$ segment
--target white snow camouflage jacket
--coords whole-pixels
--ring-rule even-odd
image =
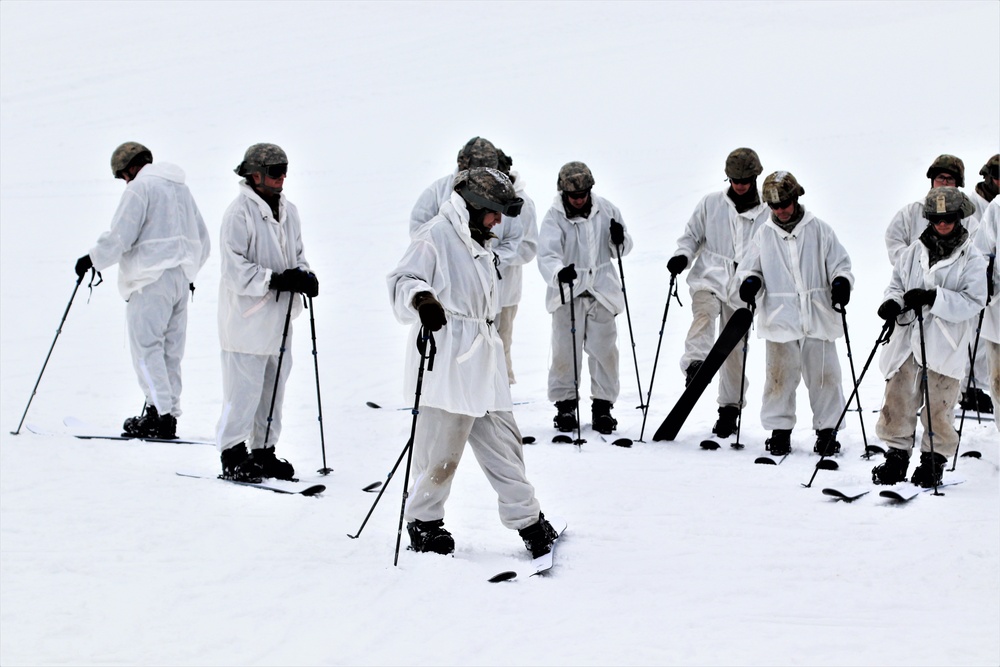
[[[524,203],[520,215],[513,218],[503,215],[501,224],[492,230],[497,237],[492,243],[492,248],[499,260],[498,268],[501,278],[499,286],[501,307],[516,305],[520,302],[522,294],[522,266],[535,259],[538,246],[538,230],[535,205],[529,196],[524,192],[523,181],[515,171],[510,171],[510,177],[514,185],[516,195],[523,199]]]
[[[263,355],[278,355],[290,297],[293,303],[292,318],[297,317],[303,309],[301,295],[289,292],[277,292],[268,288],[272,274],[295,268],[310,270],[304,254],[300,220],[297,209],[282,193],[279,204],[279,220],[274,219],[270,206],[243,181],[239,187],[239,194],[224,213],[220,234],[221,272],[218,315],[220,344],[224,351]]]
[[[903,306],[903,295],[912,288],[936,289],[937,293],[933,306],[923,309],[923,331],[928,367],[936,372],[949,377],[960,379],[964,376],[968,359],[968,346],[974,334],[976,319],[986,302],[986,262],[982,255],[974,246],[971,237],[948,257],[930,267],[928,250],[921,241],[915,241],[903,253],[894,267],[890,282],[883,296],[883,301],[891,299]],[[911,354],[919,365],[921,361],[920,333],[915,315],[911,312],[899,316],[896,321],[911,322],[907,325],[897,325],[889,342],[883,349],[879,359],[880,369],[886,378],[892,377]]]
[[[983,254],[988,263],[992,254],[995,258],[1000,251],[1000,241],[998,241],[1000,222],[1000,197],[993,200],[986,209],[976,233],[974,241],[976,246]],[[1000,293],[1000,263],[994,259],[992,277],[994,288],[994,295],[986,307],[981,332],[981,337],[995,343],[1000,343]]]
[[[628,255],[634,244],[619,210],[607,200],[592,193],[592,208],[589,216],[569,219],[566,215],[561,197],[558,193],[540,226],[537,263],[547,287],[546,308],[551,314],[561,305],[560,286],[557,275],[563,267],[574,264],[578,277],[573,286],[573,295],[589,292],[604,306],[616,315],[624,311],[624,298],[621,281],[617,271],[618,248],[610,242],[610,223],[612,218],[622,225],[626,232],[621,255]],[[570,298],[569,285],[563,285],[566,299]]]
[[[727,191],[708,194],[701,199],[677,242],[678,248],[673,256],[684,256],[688,261],[687,281],[691,292],[708,291],[726,301],[731,294],[737,264],[741,262],[754,235],[770,214],[769,208],[763,203],[742,213],[737,212],[735,205],[727,195]],[[742,303],[737,299],[736,307],[742,307]]]
[[[414,296],[421,292],[431,292],[444,308],[447,322],[443,328],[433,334],[437,349],[433,370],[424,374],[420,404],[454,413],[478,417],[490,411],[512,411],[512,406],[502,342],[493,323],[500,309],[494,253],[472,240],[468,227],[468,211],[460,195],[453,193],[434,218],[417,229],[408,248],[397,266],[387,277],[389,295],[395,316],[403,324],[413,324],[408,342],[404,378],[404,397],[412,402],[415,392],[420,356],[415,344],[421,328],[418,311],[412,305]]]
[[[436,180],[423,191],[412,209],[410,217],[409,230],[411,238],[421,226],[427,223],[438,214],[442,205],[449,200],[454,189],[454,180],[458,170]]]
[[[758,337],[775,342],[788,342],[804,338],[811,338],[830,341],[843,336],[842,315],[832,309],[831,284],[838,277],[847,278],[853,290],[854,280],[850,258],[830,225],[817,218],[807,210],[803,210],[803,218],[791,232],[785,232],[769,218],[757,231],[733,282],[732,304],[743,303],[738,294],[738,287],[748,276],[754,275],[762,280],[762,288],[756,297]]]
[[[103,233],[88,254],[97,271],[119,263],[118,287],[121,294],[127,301],[131,294],[156,281],[165,270],[183,266],[185,277],[192,283],[209,256],[211,244],[207,228],[185,181],[185,173],[177,165],[162,163],[146,164],[126,186],[108,232]]]

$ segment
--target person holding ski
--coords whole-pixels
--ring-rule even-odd
[[[679,363],[688,384],[700,368],[716,340],[716,322],[721,329],[737,309],[730,302],[731,282],[753,236],[769,215],[769,208],[760,201],[756,178],[763,172],[757,153],[749,148],[737,148],[728,155],[725,165],[725,172],[730,185],[727,189],[707,195],[701,199],[677,242],[678,248],[667,264],[668,271],[675,276],[691,266],[687,279],[691,295],[692,322],[685,341],[685,350]],[[726,439],[737,431],[737,419],[744,402],[746,379],[742,377],[743,353],[739,345],[727,358],[720,370],[718,396],[718,419],[713,428],[713,434]]]
[[[624,297],[621,280],[614,266],[616,259],[629,253],[633,245],[619,209],[606,199],[592,193],[595,180],[589,167],[581,161],[566,163],[560,170],[557,180],[558,195],[541,223],[539,235],[538,266],[547,287],[546,308],[552,315],[552,360],[548,375],[548,397],[555,405],[554,427],[564,433],[578,428],[578,385],[582,369],[573,362],[587,352],[591,384],[593,430],[608,435],[618,427],[611,412],[620,390],[616,316],[624,310]],[[571,315],[576,317],[576,332],[572,331]]]
[[[953,409],[960,390],[967,360],[967,349],[974,335],[974,321],[987,302],[987,264],[981,252],[976,249],[963,222],[973,214],[975,206],[957,187],[935,187],[926,195],[923,214],[929,222],[918,239],[899,256],[878,312],[881,319],[895,321],[898,326],[880,355],[880,367],[887,380],[883,404],[875,432],[888,446],[885,461],[872,470],[873,483],[888,485],[905,480],[911,451],[914,446],[918,410],[924,430],[920,447],[920,462],[909,480],[914,484],[927,488],[939,485],[947,459],[954,454],[958,445]],[[916,322],[918,313],[923,322]]]
[[[424,332],[433,338],[421,344],[433,350],[434,360],[422,380],[419,412],[412,441],[413,479],[404,512],[413,551],[451,554],[455,547],[454,538],[444,525],[445,503],[449,496],[453,477],[467,442],[497,495],[501,524],[517,531],[534,558],[548,553],[557,534],[541,512],[534,488],[526,476],[520,432],[514,419],[502,345],[494,323],[500,310],[495,255],[488,244],[503,216],[516,218],[523,205],[509,178],[497,169],[480,167],[457,173],[452,194],[432,220],[418,228],[397,267],[386,277],[389,295],[396,319],[412,326],[411,340],[421,340]],[[415,396],[420,358],[424,351],[411,344],[407,349],[405,384]]]
[[[195,278],[209,256],[211,245],[207,228],[179,167],[168,163],[153,163],[152,151],[137,142],[126,142],[115,148],[111,158],[112,174],[126,184],[109,230],[101,235],[93,249],[77,260],[74,270],[80,280],[91,269],[101,270],[117,263],[119,267],[118,288],[126,303],[126,323],[133,365],[145,400],[143,414],[125,419],[123,436],[139,438],[176,439],[177,419],[180,415],[181,366],[186,340],[188,293],[193,295]]]
[[[738,271],[739,297],[752,308],[759,302],[757,322],[758,336],[766,340],[766,377],[762,400],[761,417],[763,428],[773,431],[764,446],[772,455],[783,456],[791,451],[791,434],[796,422],[796,390],[801,377],[805,380],[813,415],[812,424],[816,434],[814,452],[827,456],[840,452],[840,444],[836,439],[838,424],[845,405],[840,364],[834,340],[844,335],[842,319],[836,308],[844,308],[849,301],[854,282],[850,259],[831,226],[804,208],[798,200],[806,191],[789,171],[777,171],[766,177],[762,189],[763,199],[771,210],[771,216],[757,231]]]
[[[276,458],[275,447],[281,433],[284,390],[291,367],[291,319],[299,315],[303,307],[299,293],[311,298],[318,296],[319,284],[305,257],[299,212],[282,191],[288,168],[288,156],[278,145],[260,142],[249,147],[235,172],[243,178],[237,196],[224,213],[220,234],[222,258],[218,316],[223,378],[223,407],[217,429],[217,446],[221,454],[222,478],[236,481],[259,482],[263,478],[293,479],[295,468],[286,460]]]
[[[924,198],[900,208],[886,230],[885,241],[890,263],[894,265],[905,249],[915,242],[926,229],[929,221],[924,217]],[[942,154],[933,161],[926,174],[931,183],[930,187],[964,187],[964,162],[954,155]],[[988,395],[976,386],[970,391],[963,391],[960,400],[960,407],[969,410],[992,413],[993,407]],[[968,363],[962,388],[969,387],[968,378],[974,372],[976,378],[984,378],[988,372],[984,350],[977,353],[974,367]],[[981,215],[977,206],[975,212],[964,221],[964,226],[971,235],[975,233]]]
[[[512,362],[511,351],[514,321],[522,294],[522,266],[536,258],[538,241],[538,229],[536,219],[536,209],[533,201],[525,192],[523,179],[518,172],[511,169],[514,160],[497,148],[499,170],[509,177],[514,187],[516,196],[524,201],[520,215],[514,217],[504,216],[501,224],[495,228],[496,239],[493,248],[498,260],[500,299],[501,310],[497,320],[497,328],[504,347],[508,379],[511,385],[516,383]]]

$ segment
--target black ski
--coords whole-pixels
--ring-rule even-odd
[[[215,443],[207,441],[196,440],[176,439],[140,438],[124,436],[107,435],[99,434],[70,434],[75,438],[88,440],[95,439],[123,441],[130,441],[156,443],[194,445],[214,445]]]
[[[674,440],[693,408],[729,355],[742,340],[752,324],[753,314],[747,307],[737,310],[723,328],[718,338],[696,374],[653,436],[653,441]]]
[[[848,503],[852,502],[870,493],[871,489],[859,490],[861,489],[855,489],[841,490],[833,488],[825,488],[821,490],[823,494]]]
[[[880,491],[879,496],[891,500],[895,504],[905,504],[917,497],[922,493],[935,491],[934,487],[925,488],[907,483],[891,489]],[[938,489],[963,483],[965,480],[957,480],[953,481],[944,481],[937,486]]]
[[[555,550],[560,538],[567,528],[567,523],[564,519],[558,518],[553,518],[549,520],[559,537],[553,543],[549,553],[534,559],[531,562],[532,571],[529,576],[543,576],[551,570],[554,564],[554,558]],[[504,571],[493,576],[488,579],[489,582],[494,583],[515,579],[519,574],[514,571]]]
[[[260,483],[244,482],[225,479],[217,476],[180,472],[175,472],[178,476],[219,481],[242,486],[246,486],[270,491],[282,494],[312,496],[322,493],[326,489],[325,485],[293,480],[266,479]]]

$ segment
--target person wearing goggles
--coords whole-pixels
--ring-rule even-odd
[[[761,425],[772,432],[764,447],[774,456],[783,456],[791,452],[791,435],[796,423],[796,391],[801,379],[806,383],[813,417],[812,426],[816,436],[814,451],[822,456],[831,456],[841,451],[836,435],[845,404],[840,363],[834,340],[844,335],[841,312],[849,301],[854,283],[850,258],[831,226],[803,207],[798,200],[806,191],[789,171],[777,171],[766,177],[762,187],[762,198],[771,210],[771,215],[754,236],[736,274],[740,299],[756,310],[758,336],[766,341],[766,373],[761,410]]]
[[[608,200],[593,193],[594,177],[585,162],[573,161],[560,168],[557,180],[558,193],[539,228],[538,267],[547,286],[546,308],[552,315],[552,359],[548,375],[548,397],[555,405],[554,428],[564,433],[578,429],[578,399],[583,353],[588,355],[593,430],[609,435],[618,427],[611,411],[620,391],[619,356],[616,316],[625,310],[625,301],[617,266],[618,257],[630,254],[633,244],[620,210]]]
[[[729,301],[730,284],[752,237],[769,216],[769,209],[761,200],[757,186],[757,178],[763,170],[757,153],[749,148],[736,148],[727,157],[724,170],[730,185],[724,190],[706,195],[698,203],[677,243],[678,249],[666,264],[671,276],[676,276],[690,266],[687,282],[690,289],[692,322],[685,340],[685,348],[679,366],[689,384],[716,341],[717,325],[721,329],[738,307]],[[719,417],[712,432],[720,438],[727,438],[736,433],[740,407],[744,404],[747,381],[742,377],[743,347],[738,345],[725,361],[719,372],[718,405]]]
[[[100,270],[118,263],[119,290],[126,303],[126,320],[131,353],[139,384],[145,396],[143,414],[125,419],[122,435],[135,438],[176,439],[177,419],[180,415],[181,365],[185,347],[189,291],[193,295],[195,278],[209,256],[211,244],[207,228],[179,167],[162,161],[154,164],[151,150],[136,142],[126,142],[115,149],[111,159],[112,174],[126,185],[109,231],[102,234],[89,253],[78,259],[74,269],[80,281],[89,270]]]
[[[988,299],[987,262],[970,237],[963,223],[974,214],[975,206],[957,187],[933,187],[924,200],[923,217],[928,221],[921,235],[897,259],[877,315],[898,325],[881,354],[879,364],[886,379],[884,399],[875,434],[889,446],[883,463],[872,469],[873,483],[889,485],[904,481],[915,439],[918,410],[923,428],[920,444],[920,461],[910,478],[911,483],[928,488],[941,483],[945,463],[954,455],[960,438],[954,427],[954,410],[967,364],[968,346],[975,335],[976,322]],[[919,311],[923,326],[915,324],[916,315],[907,311]]]
[[[219,335],[222,352],[223,408],[216,432],[223,477],[237,481],[258,482],[263,478],[293,479],[295,468],[286,460],[275,457],[276,444],[281,434],[284,388],[292,366],[291,352],[292,320],[304,309],[299,293],[311,299],[319,294],[319,284],[305,257],[298,209],[286,197],[282,189],[287,176],[288,159],[284,150],[275,144],[261,143],[249,147],[235,172],[243,178],[237,196],[224,213],[220,234],[221,270],[219,305]]]
[[[455,539],[445,527],[445,508],[455,471],[468,443],[497,496],[501,524],[517,531],[534,558],[549,552],[556,533],[543,515],[525,471],[520,432],[514,418],[502,342],[494,324],[500,310],[497,259],[492,249],[493,231],[506,214],[516,214],[524,207],[509,178],[496,168],[480,167],[460,171],[455,177],[453,191],[435,216],[415,229],[409,247],[387,279],[390,301],[397,320],[411,326],[404,376],[407,400],[418,397],[420,406],[412,443],[412,477],[404,514],[413,551],[449,554],[455,550]],[[426,362],[431,372],[421,373],[428,349],[434,357]]]

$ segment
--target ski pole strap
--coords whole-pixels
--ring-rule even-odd
[[[90,270],[91,274],[90,279],[88,284],[88,288],[89,292],[87,302],[89,303],[93,292],[93,288],[103,283],[103,278],[101,273],[94,268],[92,266]]]

